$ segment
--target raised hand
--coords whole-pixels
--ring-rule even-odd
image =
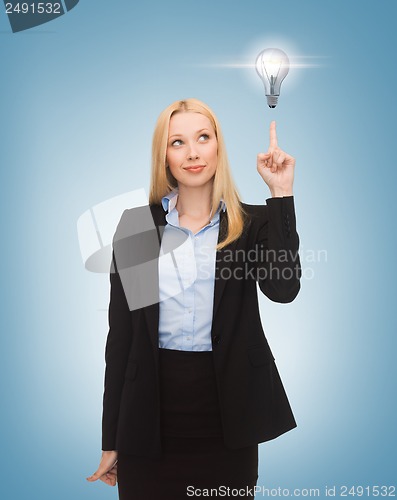
[[[117,458],[118,454],[117,451],[103,451],[101,460],[98,468],[96,472],[90,476],[85,479],[91,482],[95,481],[99,479],[107,484],[111,486],[115,486],[117,481]]]
[[[276,131],[276,122],[272,121],[270,125],[270,144],[267,153],[259,153],[257,156],[257,170],[270,189],[272,197],[292,196],[293,192],[293,187],[295,159],[279,148]]]

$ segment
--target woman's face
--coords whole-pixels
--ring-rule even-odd
[[[173,176],[178,182],[178,186],[183,185],[191,187],[201,187],[208,183],[213,181],[217,165],[217,152],[218,146],[215,131],[209,119],[205,116],[199,113],[193,112],[180,112],[173,115],[170,120],[169,127],[169,132],[166,156],[168,165]]]

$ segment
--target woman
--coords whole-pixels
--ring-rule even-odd
[[[294,159],[278,147],[275,122],[270,124],[270,147],[266,153],[257,154],[257,170],[272,194],[266,205],[248,205],[241,202],[231,176],[220,126],[213,112],[203,103],[195,99],[174,102],[162,112],[157,122],[153,140],[151,186],[148,207],[125,210],[114,237],[109,314],[110,328],[106,346],[106,365],[103,410],[102,458],[98,469],[88,480],[100,479],[111,486],[117,483],[121,500],[180,499],[203,495],[212,487],[232,498],[252,498],[258,475],[258,443],[272,439],[293,428],[296,424],[260,321],[256,286],[271,300],[285,303],[294,300],[300,288],[299,238],[296,231],[293,195]]]

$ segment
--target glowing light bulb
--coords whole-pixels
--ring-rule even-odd
[[[256,71],[264,83],[267,102],[270,108],[275,108],[277,104],[280,91],[281,84],[289,71],[289,60],[287,55],[282,50],[274,48],[268,48],[259,53],[256,60]]]

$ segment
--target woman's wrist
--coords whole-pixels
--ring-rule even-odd
[[[275,188],[274,189],[270,189],[271,195],[273,197],[280,197],[293,196],[293,192],[291,187],[291,189],[287,189]]]

